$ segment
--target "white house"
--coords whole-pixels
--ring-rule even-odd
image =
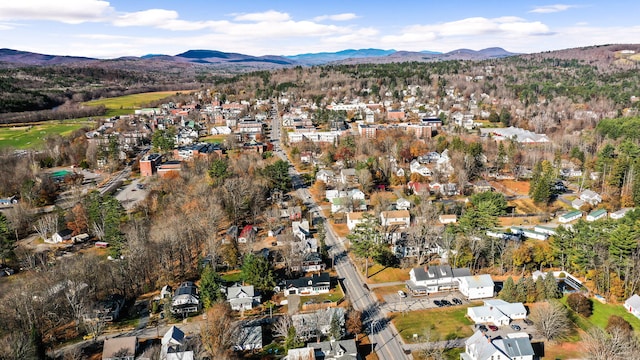
[[[161,341],[161,353],[160,358],[166,360],[193,360],[195,359],[193,351],[184,351],[185,341],[185,336],[184,332],[175,326],[172,326],[164,335]]]
[[[439,216],[439,220],[441,224],[447,224],[456,223],[457,221],[457,215],[453,214],[449,215],[445,214],[442,214]]]
[[[628,212],[633,209],[631,208],[624,208],[617,211],[610,213],[609,216],[612,219],[617,220],[623,218],[626,214]]]
[[[330,277],[328,273],[324,272],[319,274],[314,274],[310,276],[291,280],[285,280],[284,293],[285,296],[292,295],[317,295],[330,292]]]
[[[602,200],[601,196],[597,193],[591,190],[585,190],[580,194],[580,199],[592,205],[593,206],[598,205]]]
[[[69,229],[63,229],[53,234],[50,239],[45,239],[45,242],[52,243],[60,243],[67,240],[71,239],[71,234],[72,236],[73,231]]]
[[[604,209],[597,209],[599,210],[595,210],[589,213],[586,218],[586,221],[590,222],[598,220],[606,217],[607,215],[607,211]]]
[[[556,229],[551,227],[537,225],[534,227],[534,231],[545,234],[550,235],[556,235]]]
[[[408,199],[402,198],[398,198],[396,201],[396,209],[399,210],[407,210],[410,208],[411,204]]]
[[[393,210],[391,211],[382,211],[380,215],[381,221],[381,225],[385,227],[390,226],[410,227],[410,214],[408,210]]]
[[[317,342],[308,343],[307,346],[312,347],[315,351],[315,359],[334,360],[344,360],[361,359],[358,353],[358,348],[355,339],[351,339],[349,340],[344,340]]]
[[[237,284],[236,285],[226,288],[226,300],[230,305],[232,309],[237,311],[242,310],[250,310],[255,306],[259,305],[260,301],[260,296],[255,294],[254,285],[244,286]]]
[[[503,300],[497,299],[493,300],[484,300],[484,306],[473,307],[467,308],[467,316],[477,324],[486,323],[491,323],[498,326],[508,325],[513,320],[519,320],[526,319],[527,314],[526,309],[522,303],[509,303]]]
[[[347,226],[350,231],[353,231],[357,226],[359,224],[364,222],[364,214],[367,214],[367,212],[351,212],[346,214],[347,220]]]
[[[308,220],[305,220],[301,221],[293,221],[292,224],[292,231],[293,235],[301,241],[303,241],[310,237],[311,237],[310,229],[310,225]]]
[[[469,269],[461,268],[452,269],[449,265],[433,265],[426,267],[417,267],[410,270],[410,280],[408,280],[406,284],[408,289],[412,291],[416,295],[433,293],[458,288],[459,284],[458,278],[465,276],[471,276]]]
[[[324,309],[320,309],[314,312],[310,313],[296,314],[291,317],[292,323],[296,330],[296,335],[303,339],[309,339],[314,338],[320,334],[325,335],[329,334],[331,327],[331,322],[333,318],[336,318],[339,325],[343,327],[345,323],[345,310],[341,307],[331,307]]]
[[[411,161],[410,166],[410,171],[412,174],[415,173],[425,177],[429,177],[432,176],[432,172],[429,168],[424,165],[420,164],[418,160],[415,159]]]
[[[640,296],[636,294],[634,294],[628,299],[624,302],[624,305],[625,309],[635,316],[639,318],[640,318]]]
[[[489,298],[494,296],[494,289],[495,285],[490,275],[486,274],[480,274],[482,275],[469,276],[465,276],[458,278],[459,286],[459,291],[466,297],[470,300],[485,298]]]
[[[323,170],[319,170],[316,174],[316,180],[322,181],[325,183],[329,183],[333,181],[335,175],[333,171],[324,169]]]
[[[568,223],[575,220],[580,219],[583,215],[581,211],[577,210],[576,211],[572,211],[564,214],[559,217],[558,220],[561,223]]]
[[[533,360],[535,354],[528,335],[522,336],[518,333],[508,335],[504,338],[500,337],[492,338],[480,331],[476,331],[472,336],[465,341],[465,352],[460,354],[460,360],[467,360]]]
[[[340,173],[340,180],[343,184],[347,184],[350,182],[354,182],[356,179],[356,170],[352,168],[348,168],[346,169],[342,169]]]

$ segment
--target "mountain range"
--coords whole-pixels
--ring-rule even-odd
[[[384,62],[425,61],[452,60],[480,60],[518,55],[499,48],[490,48],[477,51],[466,49],[455,50],[447,53],[428,51],[415,52],[377,49],[351,49],[334,52],[309,53],[289,56],[280,56],[274,55],[256,56],[212,50],[190,50],[176,55],[150,54],[139,57],[125,57],[108,60],[144,61],[188,63],[215,66],[231,66],[255,68],[273,68],[293,66],[305,66],[320,65],[330,63],[361,63]],[[4,66],[31,66],[56,65],[105,61],[104,59],[100,59],[85,57],[50,55],[10,49],[0,49],[0,63],[4,63]]]

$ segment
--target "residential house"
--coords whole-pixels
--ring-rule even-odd
[[[503,300],[497,299],[490,300],[485,300],[483,306],[471,307],[467,309],[467,316],[477,324],[486,323],[490,323],[499,326],[508,325],[513,320],[519,320],[526,319],[527,315],[526,309],[522,303],[509,303]]]
[[[572,208],[579,210],[585,205],[585,201],[579,198],[577,198],[573,200],[572,199],[571,204]]]
[[[511,227],[511,232],[519,236],[525,236],[523,237],[539,240],[547,240],[548,236],[549,236],[547,233],[539,232],[534,229],[530,229],[514,226]]]
[[[599,204],[602,200],[601,196],[597,193],[591,190],[584,190],[580,195],[580,199],[593,206],[595,206]]]
[[[552,235],[556,235],[556,229],[554,228],[540,225],[536,225],[534,228],[534,232],[535,230],[536,232],[546,234],[550,236]]]
[[[626,214],[628,212],[634,209],[630,208],[624,208],[617,211],[610,213],[609,216],[611,219],[618,220],[623,218]]]
[[[328,307],[328,308],[316,310],[317,311],[311,313],[297,314],[292,316],[292,323],[296,330],[296,335],[303,339],[307,340],[321,335],[325,335],[329,334],[331,326],[331,322],[334,317],[336,318],[341,328],[344,328],[345,320],[345,310],[341,307]]]
[[[130,336],[126,337],[117,337],[109,338],[105,339],[103,346],[102,356],[102,360],[134,360],[135,358],[138,346],[137,337],[135,336]]]
[[[390,211],[383,211],[380,213],[381,225],[384,227],[397,226],[403,228],[408,228],[410,225],[410,214],[408,210],[392,210]]]
[[[306,347],[304,348],[299,348],[289,349],[286,356],[282,360],[316,360],[315,349],[311,347]]]
[[[478,180],[473,184],[474,190],[474,192],[479,193],[492,191],[493,189],[491,185],[488,181],[484,180]]]
[[[347,184],[351,183],[356,182],[357,177],[356,176],[356,170],[352,168],[348,168],[346,169],[342,169],[340,173],[340,179],[341,183],[346,185]]]
[[[226,301],[229,302],[231,309],[236,311],[245,310],[250,310],[256,306],[260,304],[261,295],[257,295],[253,285],[243,286],[239,284],[234,285],[226,288]]]
[[[285,280],[284,293],[285,296],[292,295],[317,295],[330,292],[330,277],[328,273],[324,272],[319,274],[314,274],[308,277],[303,277],[291,280]]]
[[[332,170],[328,170],[324,169],[323,170],[319,170],[316,174],[316,180],[322,181],[323,182],[327,184],[333,182],[335,174]]]
[[[112,322],[118,319],[121,311],[124,305],[125,301],[124,297],[117,295],[111,295],[105,300],[98,303],[94,308],[87,312],[83,314],[83,320],[86,322],[95,322],[97,321]]]
[[[639,318],[640,318],[640,296],[636,294],[634,294],[628,299],[624,302],[624,306],[626,310],[635,316]]]
[[[535,353],[531,344],[528,334],[524,333],[515,333],[507,335],[505,338],[500,337],[492,338],[480,331],[476,331],[472,336],[465,341],[465,351],[459,355],[461,360],[534,360]]]
[[[439,220],[441,224],[449,224],[456,223],[457,221],[457,215],[453,214],[442,214],[440,215],[439,216]]]
[[[348,340],[326,341],[322,342],[308,343],[307,346],[313,348],[315,352],[315,359],[334,360],[361,360],[362,358],[358,352],[357,345],[355,339],[350,339]]]
[[[172,298],[171,313],[179,315],[186,316],[192,313],[197,313],[200,309],[199,293],[197,286],[192,282],[188,281],[182,283],[176,290]]]
[[[459,285],[458,277],[467,276],[471,276],[469,269],[461,268],[452,269],[449,265],[431,265],[433,266],[417,267],[410,270],[410,280],[407,281],[407,286],[415,295],[433,293],[446,290],[457,289]]]
[[[161,341],[161,353],[160,358],[164,360],[194,360],[194,351],[185,351],[185,336],[184,332],[175,326],[171,326],[171,328],[166,332]]]
[[[409,189],[411,189],[414,194],[419,195],[429,195],[430,193],[430,189],[429,184],[417,182],[410,181],[407,185]]]
[[[599,210],[595,210],[589,213],[586,218],[586,221],[590,222],[598,220],[604,218],[606,218],[607,214],[607,213],[606,209],[597,209]]]
[[[365,219],[365,214],[370,214],[366,212],[350,212],[346,214],[347,220],[347,226],[350,231],[352,231],[356,228],[358,224],[363,223]]]
[[[559,217],[558,220],[561,223],[568,223],[572,221],[576,220],[582,217],[582,215],[583,215],[581,211],[575,210],[577,211],[572,211],[564,214]]]
[[[351,196],[341,197],[335,198],[331,200],[331,213],[345,212],[349,212],[357,210],[359,211],[363,211],[367,210],[366,200],[362,199]]]
[[[306,239],[311,237],[310,229],[310,225],[308,220],[305,220],[301,221],[293,221],[292,224],[292,232],[295,237],[301,241],[305,241]]]
[[[233,351],[250,351],[262,349],[263,345],[263,335],[262,326],[258,325],[249,325],[245,326],[241,326],[238,330],[237,334],[234,336],[234,340]]]
[[[459,291],[466,297],[470,300],[485,298],[489,298],[494,296],[494,289],[495,285],[490,275],[486,274],[480,274],[482,275],[467,276],[463,276],[458,278],[459,287]]]
[[[432,176],[432,171],[426,166],[421,164],[418,160],[415,159],[411,161],[410,166],[410,171],[412,174],[416,173],[424,177],[428,177]]]
[[[410,208],[411,204],[407,199],[401,197],[396,200],[396,206],[395,206],[397,210],[407,210]]]
[[[302,216],[302,211],[300,206],[292,206],[294,207],[290,207],[281,210],[281,218],[287,218],[292,221],[300,220]]]
[[[300,265],[293,265],[292,268],[293,271],[312,272],[317,272],[324,271],[326,267],[321,255],[317,252],[310,252],[305,254],[303,258],[300,262]]]
[[[73,232],[72,230],[68,229],[63,229],[53,234],[50,239],[45,239],[45,242],[52,243],[57,244],[55,243],[60,243],[71,239]]]
[[[256,233],[256,232],[255,228],[251,225],[246,225],[242,230],[239,235],[237,239],[238,243],[246,243],[251,242],[255,239]]]

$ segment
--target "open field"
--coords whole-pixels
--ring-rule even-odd
[[[190,92],[190,90],[185,91],[170,91],[154,92],[126,95],[117,97],[94,100],[83,103],[84,105],[95,106],[103,105],[108,109],[113,109],[132,110],[140,108],[151,102],[162,99],[180,92]],[[129,111],[126,113],[131,113],[134,111]]]
[[[471,326],[473,323],[466,317],[467,309],[470,305],[457,307],[432,309],[427,310],[413,311],[406,315],[395,313],[391,315],[392,321],[398,330],[403,339],[407,342],[416,342],[413,337],[414,333],[418,335],[417,342],[425,341],[425,332],[429,331],[434,336],[439,336],[441,339],[432,339],[432,341],[470,337],[473,333]]]
[[[594,299],[591,299],[593,306],[593,313],[588,319],[574,313],[574,321],[578,327],[585,331],[587,331],[590,327],[595,326],[601,329],[605,329],[609,318],[612,315],[616,315],[621,317],[630,323],[636,334],[640,334],[640,320],[625,310],[622,305],[608,303],[604,304]],[[566,306],[567,297],[563,297],[560,301]]]
[[[584,353],[584,345],[579,342],[564,342],[558,343],[544,342],[544,359],[559,359],[563,360],[568,359],[575,359],[580,358]]]
[[[503,180],[502,180],[497,181],[491,181],[490,184],[497,190],[504,193],[508,196],[513,195],[528,195],[530,184],[528,181]]]
[[[4,148],[9,147],[17,149],[38,148],[44,144],[47,136],[54,135],[68,136],[73,132],[83,127],[93,127],[94,122],[90,122],[85,119],[76,119],[74,120],[52,121],[34,125],[10,127],[4,127],[0,128],[0,148]]]
[[[403,281],[409,280],[409,268],[405,269],[386,267],[378,264],[374,264],[369,267],[369,277],[367,280],[368,283],[381,283]]]

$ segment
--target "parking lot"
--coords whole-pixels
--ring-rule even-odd
[[[403,292],[408,296],[402,298],[396,293],[385,295],[383,297],[385,302],[382,306],[385,310],[393,312],[401,312],[421,310],[442,307],[446,306],[444,305],[438,306],[437,303],[443,300],[450,302],[454,306],[464,305],[469,303],[462,295],[462,294],[456,291],[443,293],[438,293],[427,296],[413,296],[406,290]],[[458,299],[462,304],[455,304],[453,299]]]

